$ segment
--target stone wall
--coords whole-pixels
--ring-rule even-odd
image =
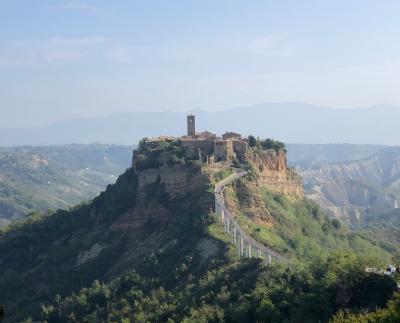
[[[236,155],[236,156],[240,162],[244,162],[247,161],[248,147],[248,143],[240,140],[234,140],[233,143],[233,148]]]
[[[216,161],[224,161],[232,159],[234,156],[234,150],[233,141],[231,140],[215,140],[214,143],[214,154]]]
[[[199,155],[199,151],[201,155],[204,162],[207,160],[207,156],[212,155],[214,152],[214,145],[213,140],[205,139],[184,139],[186,140],[181,140],[181,145],[184,150],[185,157],[189,159],[198,159]]]

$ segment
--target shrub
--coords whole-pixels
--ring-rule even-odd
[[[335,230],[339,230],[341,228],[341,224],[339,220],[337,219],[333,219],[332,222],[332,224]]]
[[[285,149],[285,144],[279,141],[278,141],[271,139],[267,139],[265,140],[260,142],[262,148],[267,150],[269,149],[273,149],[277,152]]]

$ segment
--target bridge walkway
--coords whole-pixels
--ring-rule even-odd
[[[249,172],[236,172],[216,184],[214,192],[215,204],[215,213],[219,216],[221,221],[224,225],[224,232],[231,237],[231,240],[235,245],[238,251],[238,255],[242,257],[255,258],[260,258],[265,259],[267,265],[275,262],[282,262],[289,263],[289,260],[270,248],[256,241],[247,234],[244,231],[240,226],[225,204],[223,193],[224,188],[237,179],[246,175]]]

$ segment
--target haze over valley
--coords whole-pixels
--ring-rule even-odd
[[[202,121],[202,128],[219,133],[226,131],[228,126],[245,135],[254,134],[263,137],[279,138],[288,143],[303,143],[314,144],[341,143],[383,145],[400,145],[400,138],[391,134],[396,133],[400,116],[400,107],[392,106],[380,106],[362,109],[334,109],[299,103],[266,103],[237,108],[213,113],[200,110],[195,110],[196,114]],[[137,143],[144,136],[152,137],[164,134],[179,136],[185,131],[182,121],[185,117],[185,113],[166,111],[159,112],[138,112],[112,115],[104,117],[70,120],[33,128],[0,129],[0,146],[38,145],[54,145],[76,143],[97,143],[131,145]],[[146,135],[142,133],[146,128]]]

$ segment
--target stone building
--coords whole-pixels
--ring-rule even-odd
[[[243,140],[233,140],[233,151],[235,152],[236,156],[237,159],[241,162],[246,162],[248,158],[247,159],[248,153],[248,142]]]
[[[237,133],[233,132],[226,132],[226,133],[222,135],[222,139],[224,140],[233,139],[241,140],[241,135]]]
[[[235,157],[235,153],[233,147],[233,141],[231,140],[220,140],[216,139],[218,140],[214,140],[214,150],[213,154],[216,161],[227,161],[231,160]]]
[[[191,114],[187,116],[187,136],[190,137],[194,138],[196,133],[195,132],[195,116]]]
[[[205,163],[210,164],[221,162],[231,162],[234,158],[244,163],[247,159],[248,151],[248,144],[247,139],[242,139],[240,134],[232,132],[227,132],[220,137],[212,133],[207,131],[196,133],[195,115],[187,115],[187,135],[180,137],[161,136],[157,138],[148,139],[145,143],[147,147],[153,147],[163,141],[176,142],[182,147],[186,159],[200,160]]]

